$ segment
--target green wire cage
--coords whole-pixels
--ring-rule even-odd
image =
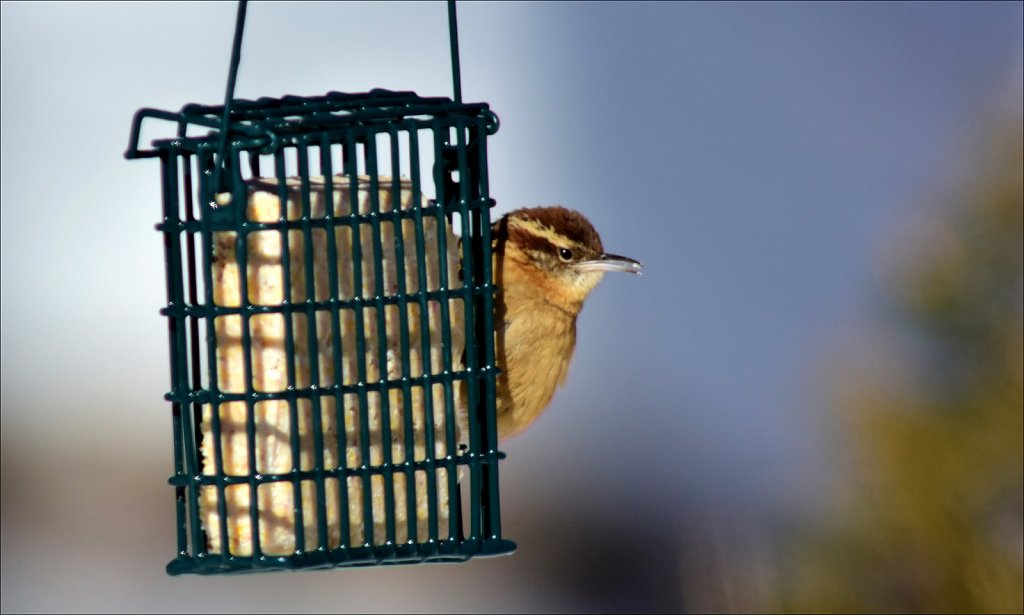
[[[171,387],[166,396],[172,407],[177,555],[167,566],[168,574],[206,574],[464,560],[512,552],[516,545],[501,534],[495,404],[494,296],[486,142],[499,126],[487,103],[462,103],[454,1],[447,2],[455,99],[383,90],[247,100],[233,98],[247,2],[239,1],[225,103],[217,107],[189,103],[176,112],[142,108],[134,116],[126,159],[158,158],[161,167],[166,278]],[[140,148],[142,125],[147,118],[177,124],[176,134]]]

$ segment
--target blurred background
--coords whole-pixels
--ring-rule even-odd
[[[2,3],[2,206],[0,253],[2,304],[2,611],[171,612],[495,612],[1021,612],[1022,599],[1022,146],[1024,11],[1020,2],[863,3],[467,2],[458,4],[464,100],[489,102],[502,121],[489,146],[494,216],[524,205],[563,204],[586,213],[609,249],[644,261],[644,276],[607,276],[580,315],[578,351],[567,384],[539,423],[506,445],[502,473],[503,533],[520,545],[515,555],[463,563],[223,577],[167,577],[163,567],[175,554],[170,405],[165,320],[157,313],[165,301],[158,164],[122,159],[134,110],[223,102],[235,3]],[[245,98],[386,88],[451,96],[445,3],[250,3],[236,96]]]

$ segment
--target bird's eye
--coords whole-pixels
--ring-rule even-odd
[[[559,256],[562,261],[566,262],[570,262],[573,258],[573,254],[571,250],[566,248],[559,248]]]

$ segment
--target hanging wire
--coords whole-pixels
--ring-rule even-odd
[[[213,184],[219,193],[227,192],[227,180],[223,174],[226,164],[227,145],[230,129],[230,119],[238,70],[240,62],[240,52],[243,35],[248,0],[239,0],[229,68],[229,72],[225,95],[218,148],[218,163],[214,171]],[[458,104],[462,104],[461,73],[459,51],[457,21],[456,0],[448,0],[448,14],[454,102]],[[210,205],[216,206],[217,202]]]
[[[455,0],[448,0],[448,6],[449,28],[453,79],[454,95],[454,101],[458,104],[462,104],[461,78],[458,39],[456,8]]]
[[[229,74],[226,88],[218,149],[218,164],[215,169],[215,175],[213,184],[218,192],[226,192],[226,180],[223,176],[223,170],[226,166],[226,156],[227,144],[230,128],[230,118],[234,96],[234,92],[240,60],[240,52],[244,28],[245,18],[248,0],[239,0],[229,68]]]

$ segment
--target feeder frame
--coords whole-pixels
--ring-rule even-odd
[[[162,171],[163,221],[155,227],[164,235],[168,305],[159,311],[168,321],[171,389],[164,397],[172,404],[175,467],[169,482],[175,488],[178,556],[167,565],[168,574],[206,574],[464,560],[513,552],[515,543],[502,537],[497,462],[506,456],[497,449],[495,398],[494,299],[489,210],[495,205],[488,192],[486,139],[498,130],[498,119],[485,103],[462,103],[455,3],[448,1],[454,100],[379,89],[360,94],[329,92],[324,96],[234,99],[247,1],[240,0],[224,105],[185,104],[177,113],[144,107],[133,118],[126,159],[159,158]],[[296,387],[294,315],[313,321],[316,313],[354,311],[361,322],[363,310],[371,306],[382,324],[385,307],[437,301],[446,320],[449,302],[461,300],[464,308],[465,368],[453,369],[451,324],[441,326],[441,346],[447,349],[443,372],[410,377],[408,322],[401,331],[402,379],[367,382],[363,360],[358,383],[344,384],[337,370],[331,384],[318,383],[315,367],[310,387]],[[349,228],[354,238],[368,225],[376,234],[371,255],[380,273],[380,229],[383,222],[398,228],[411,219],[416,227],[415,262],[425,264],[424,219],[445,228],[456,215],[462,224],[458,253],[464,279],[458,289],[447,279],[445,233],[438,233],[441,285],[433,291],[420,282],[417,293],[385,293],[378,274],[373,296],[339,297],[337,290],[337,254],[331,254],[332,291],[326,301],[314,298],[312,232]],[[310,470],[295,462],[290,472],[261,476],[252,456],[247,476],[225,474],[219,444],[215,447],[217,472],[203,473],[200,447],[204,405],[211,409],[213,442],[222,443],[220,407],[233,402],[244,402],[251,417],[258,402],[286,400],[296,427],[299,399],[310,404],[317,461]],[[443,384],[447,438],[451,443],[457,382],[466,387],[469,419],[466,451],[441,458],[409,459],[373,465],[366,462],[367,395],[375,390],[383,401],[391,391]],[[394,476],[424,471],[430,477],[441,467],[449,483],[447,536],[437,524],[437,489],[430,494],[431,526],[427,536],[419,537],[410,518],[409,541],[397,542],[395,512],[388,512],[383,537],[374,537],[371,504],[365,504],[366,541],[349,545],[347,526],[342,528],[340,545],[328,545],[324,505],[326,480],[337,480],[343,492],[349,478],[385,477],[392,506]],[[226,489],[237,484],[250,486],[252,527],[258,529],[257,496],[260,485],[284,481],[293,484],[296,552],[284,556],[261,553],[257,530],[251,556],[232,554],[227,546]],[[289,274],[288,235],[302,233],[307,301],[293,302],[288,291],[280,305],[254,305],[245,290],[247,244],[255,232],[280,231],[285,279]],[[256,391],[252,384],[250,320],[259,314],[279,314],[288,323],[289,387],[283,391]],[[337,398],[338,425],[343,423],[341,399],[354,394],[361,400],[363,461],[358,467],[324,467],[320,399]],[[216,318],[241,317],[248,383],[243,393],[219,389]],[[217,305],[213,297],[214,243],[222,233],[233,233],[242,289],[240,306]],[[260,159],[271,157],[282,216],[276,221],[254,221],[245,212],[254,179],[261,178]],[[200,511],[200,490],[216,488],[223,553],[210,553]],[[401,194],[399,134],[408,137],[411,207],[381,211],[380,190]],[[327,212],[320,218],[310,212],[310,150],[315,150],[325,185]],[[424,205],[419,145],[423,131],[432,138],[434,200]],[[316,548],[307,550],[301,491],[310,481],[316,488]],[[289,217],[285,153],[295,150],[302,215]],[[154,140],[149,148],[140,147],[142,124],[148,118],[177,124],[175,137]],[[382,135],[391,146],[392,177],[386,181],[379,175],[376,141]],[[333,215],[331,193],[347,180],[351,211],[346,216]],[[386,354],[383,332],[374,350],[360,332],[356,337],[356,355]],[[369,182],[367,214],[357,211],[361,160]],[[364,248],[352,252],[352,270],[358,279]],[[245,430],[250,449],[257,436],[255,422],[250,417]],[[298,460],[299,428],[290,429],[293,457]],[[469,535],[465,531],[462,495],[468,495]],[[333,357],[342,353],[338,330],[334,329]],[[396,237],[399,267],[406,248]],[[248,159],[249,181],[243,176],[244,157]],[[308,348],[318,347],[310,330]],[[412,430],[408,408],[404,428]],[[340,165],[331,153],[340,147]],[[381,419],[386,437],[390,420]],[[455,483],[461,468],[466,477]]]

